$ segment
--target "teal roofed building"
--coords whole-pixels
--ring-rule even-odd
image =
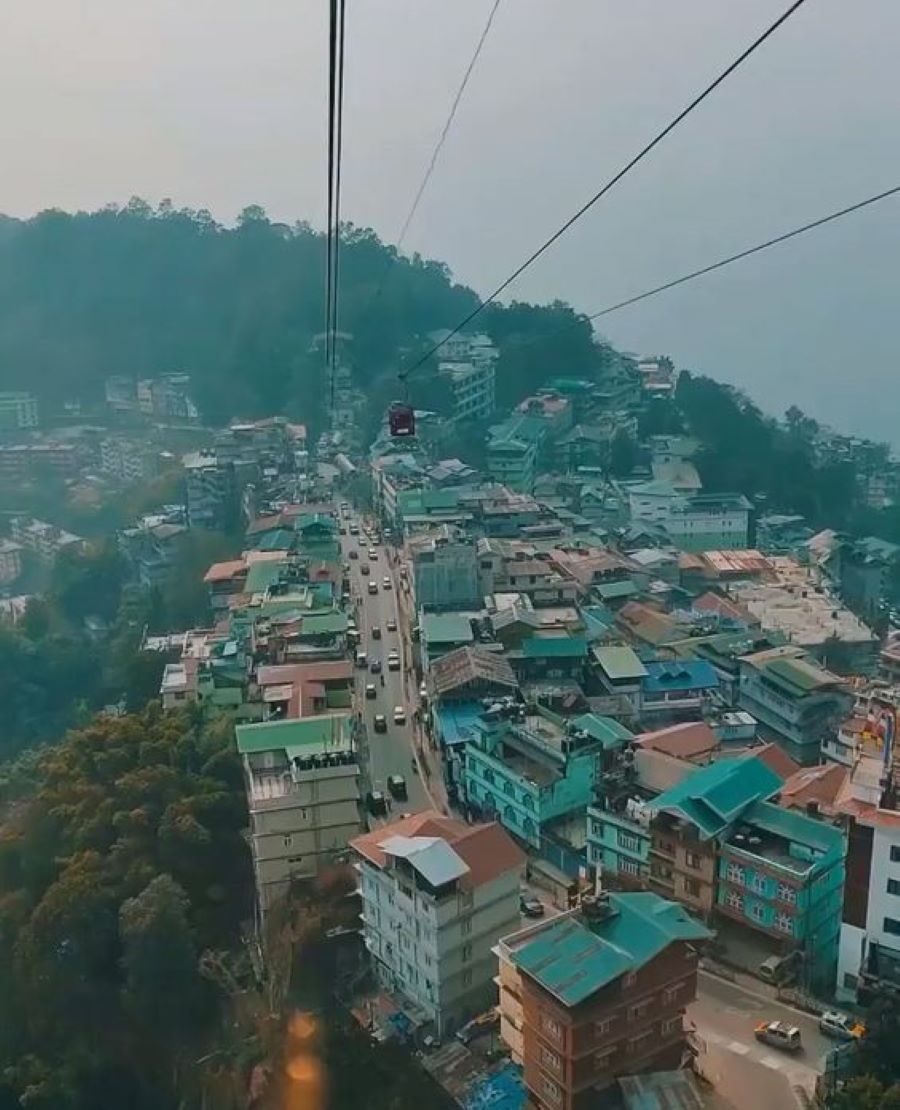
[[[474,635],[470,618],[461,613],[423,613],[419,621],[420,647],[423,671],[427,672],[434,661],[449,653],[474,642]]]

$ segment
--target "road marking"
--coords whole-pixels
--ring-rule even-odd
[[[732,1052],[739,1055],[744,1056],[748,1055],[752,1050],[750,1046],[740,1042],[732,1041],[729,1043],[729,1047]]]
[[[785,1071],[785,1061],[771,1055],[765,1055],[759,1058],[759,1062],[763,1065],[773,1070],[781,1071]]]

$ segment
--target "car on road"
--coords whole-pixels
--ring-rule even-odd
[[[392,584],[391,580],[389,576],[384,576],[382,585],[384,590],[389,590],[392,588]]]
[[[358,553],[355,549],[351,549],[349,553],[349,558],[352,560],[358,560]]]
[[[380,626],[374,625],[371,629],[371,636],[373,640],[380,640],[382,635]]]
[[[498,1027],[500,1023],[499,1007],[494,1007],[463,1025],[456,1033],[456,1037],[462,1044],[467,1045],[478,1036]]]
[[[545,908],[541,900],[529,893],[522,893],[519,900],[521,914],[527,917],[534,918],[543,916],[545,912]]]
[[[352,535],[358,535],[359,531],[359,526],[355,523],[351,523],[349,526],[349,533]]]
[[[819,1030],[823,1035],[842,1041],[848,1041],[861,1039],[865,1035],[866,1029],[865,1025],[850,1016],[837,1011],[826,1011],[820,1016],[818,1024]]]
[[[368,792],[366,799],[367,808],[372,815],[377,816],[384,816],[387,812],[387,803],[383,792],[379,790],[373,790]]]
[[[374,683],[367,683],[365,687],[365,697],[368,699],[375,699],[377,695],[377,691],[376,687]]]
[[[376,733],[387,733],[387,721],[385,715],[381,714],[375,714],[373,722],[373,728]]]
[[[399,800],[403,800],[407,798],[407,785],[404,776],[399,774],[389,775],[387,782],[388,789],[393,796]]]
[[[757,1040],[784,1051],[795,1053],[802,1049],[802,1040],[800,1030],[796,1027],[780,1021],[763,1022],[755,1025],[754,1034]]]
[[[423,680],[420,685],[418,693],[419,694],[419,698],[422,703],[426,703],[428,695],[426,682]]]
[[[400,670],[400,661],[398,653],[395,651],[390,651],[388,655],[387,665],[389,670],[394,671]]]
[[[394,707],[393,712],[393,720],[396,725],[404,725],[406,722],[406,712],[404,707],[400,705]]]
[[[387,619],[386,625],[387,631],[392,632],[397,632],[397,624],[395,619],[392,617]]]
[[[367,652],[361,650],[357,650],[355,659],[356,661],[356,666],[363,669],[367,668],[368,664]]]
[[[374,580],[370,580],[368,583],[368,592],[370,595],[374,595],[378,593],[378,583]]]
[[[368,553],[368,558],[372,561],[378,561],[378,551],[373,548],[369,548]]]
[[[382,665],[381,660],[377,659],[373,659],[370,665],[370,673],[375,674],[380,674],[382,670]]]

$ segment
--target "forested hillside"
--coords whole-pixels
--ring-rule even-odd
[[[310,406],[322,395],[322,358],[310,349],[324,319],[325,239],[308,225],[271,223],[260,208],[246,208],[234,228],[224,228],[205,211],[177,210],[165,202],[155,210],[137,198],[123,207],[111,206],[93,213],[44,212],[25,222],[5,221],[0,225],[0,389],[28,387],[53,408],[65,397],[101,398],[104,378],[111,374],[148,375],[171,369],[193,374],[198,402],[207,421],[283,412],[316,425],[321,412]],[[478,302],[474,291],[455,283],[445,264],[399,255],[370,230],[344,225],[340,260],[340,329],[354,334],[351,355],[359,384],[390,396],[401,359],[420,349],[429,330],[453,326]],[[587,322],[553,339],[554,365],[549,365],[547,344],[539,339],[576,320],[573,311],[561,303],[543,308],[517,304],[486,311],[482,324],[501,346],[498,392],[501,405],[556,372],[587,373],[596,359]]]

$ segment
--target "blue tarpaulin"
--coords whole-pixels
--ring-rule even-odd
[[[496,1073],[479,1079],[466,1093],[462,1101],[464,1110],[522,1110],[526,1101],[526,1092],[521,1071],[516,1065],[509,1063]]]

